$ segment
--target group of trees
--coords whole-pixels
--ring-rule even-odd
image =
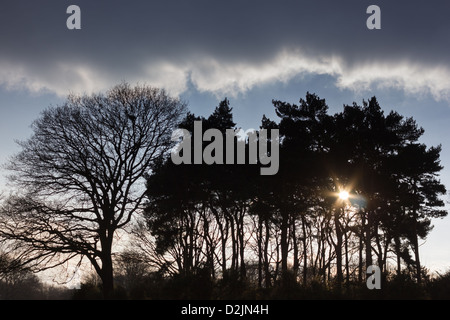
[[[183,103],[156,89],[121,84],[104,95],[70,97],[65,105],[46,110],[34,124],[34,136],[21,144],[22,150],[10,163],[11,178],[21,190],[3,200],[0,219],[0,236],[3,240],[3,248],[12,256],[15,264],[38,270],[60,265],[76,257],[87,258],[100,278],[104,297],[112,297],[114,264],[120,269],[115,272],[123,280],[128,269],[141,274],[152,272],[149,282],[194,278],[204,283],[217,283],[220,288],[250,285],[263,290],[290,288],[293,283],[305,286],[319,284],[339,294],[349,292],[354,285],[365,284],[367,266],[376,265],[386,274],[409,278],[419,286],[424,282],[424,269],[420,262],[419,243],[432,229],[431,219],[446,217],[442,197],[447,191],[439,180],[441,147],[428,147],[419,141],[424,132],[412,118],[406,118],[393,111],[386,115],[375,98],[344,107],[342,112],[330,115],[325,100],[310,92],[298,105],[273,100],[278,122],[263,116],[260,129],[279,130],[279,173],[271,176],[260,175],[260,167],[253,164],[174,165],[169,154],[174,145],[170,135],[178,127],[193,132],[194,121],[202,121],[203,132],[213,127],[223,132],[235,128],[230,102],[225,98],[207,119],[187,112]],[[130,248],[119,255],[112,242],[121,230],[126,230]],[[270,135],[252,136],[245,141],[248,155],[249,139],[273,139]],[[181,290],[189,291],[190,281]]]
[[[389,267],[389,260],[393,258],[395,271],[399,275],[405,271],[411,273],[419,284],[423,278],[419,252],[419,239],[425,238],[431,229],[431,218],[443,217],[448,213],[440,208],[445,204],[440,197],[447,192],[438,179],[440,146],[428,148],[418,141],[424,131],[410,118],[405,118],[394,111],[385,116],[375,97],[360,105],[345,106],[343,112],[333,115],[328,115],[326,101],[309,92],[298,106],[274,100],[275,112],[281,120],[277,123],[264,117],[260,129],[280,129],[280,170],[276,176],[261,176],[257,167],[250,165],[196,165],[174,165],[169,158],[157,163],[147,181],[148,204],[145,215],[150,234],[156,238],[155,252],[161,255],[162,266],[175,273],[188,274],[207,267],[213,278],[232,272],[241,280],[250,276],[248,268],[253,268],[253,275],[259,287],[270,287],[278,281],[297,279],[306,284],[310,278],[334,284],[339,288],[344,283],[365,281],[366,266],[377,264],[383,272]],[[228,100],[224,100],[208,119],[188,115],[180,127],[190,130],[194,120],[202,120],[205,128],[212,127],[222,131],[235,126]],[[341,191],[349,193],[348,200],[338,196]]]
[[[68,288],[44,283],[40,277],[28,269],[20,267],[14,265],[9,257],[4,254],[0,254],[0,300],[23,300],[64,299],[70,299],[73,294]]]

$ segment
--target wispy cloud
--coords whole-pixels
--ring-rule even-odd
[[[92,93],[104,90],[121,81],[145,83],[164,88],[174,95],[179,95],[187,89],[189,79],[198,91],[211,93],[220,96],[235,96],[244,93],[259,85],[285,83],[296,77],[308,74],[317,75],[329,75],[335,78],[335,86],[340,89],[346,89],[358,92],[369,92],[374,89],[391,89],[400,90],[408,94],[419,95],[431,95],[434,99],[450,101],[450,67],[443,65],[429,65],[408,61],[374,61],[348,65],[343,57],[335,56],[309,56],[298,50],[283,50],[272,58],[257,63],[236,61],[222,61],[212,56],[202,55],[182,63],[160,60],[141,63],[138,73],[123,73],[87,64],[76,64],[70,61],[56,63],[46,68],[44,73],[39,67],[36,71],[31,66],[0,62],[0,83],[10,89],[17,90],[24,89],[33,92],[51,92],[64,97],[70,92]]]
[[[433,65],[421,64],[405,60],[403,61],[382,61],[363,64],[351,68],[343,69],[337,78],[336,85],[340,88],[350,89],[354,91],[369,91],[375,89],[392,89],[401,90],[408,94],[423,96],[429,94],[437,101],[443,100],[450,101],[450,67],[443,65]]]

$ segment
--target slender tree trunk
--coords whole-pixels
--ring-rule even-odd
[[[394,240],[395,246],[396,257],[397,267],[397,271],[396,269],[397,275],[399,275],[401,274],[401,250],[400,239],[397,235]]]
[[[420,286],[421,282],[421,267],[419,251],[418,241],[417,236],[415,236],[414,243],[414,250],[416,266],[417,280],[417,281]]]
[[[415,209],[413,211],[414,222],[413,223],[414,227],[414,232],[412,242],[413,240],[413,247],[415,258],[416,270],[417,278],[417,282],[420,286],[421,282],[421,265],[420,260],[418,239],[417,230],[417,213]]]
[[[330,282],[332,278],[331,275],[331,260],[329,260],[327,264],[327,281]],[[329,247],[329,251],[328,256],[331,257],[332,255],[332,251],[333,249],[331,245]]]
[[[291,224],[292,232],[291,230],[292,235],[293,251],[293,270],[295,277],[297,277],[299,268],[299,258],[300,260],[299,254],[298,241],[296,232],[295,219],[296,218],[292,218]]]
[[[347,230],[344,230],[344,241],[345,257],[345,261],[346,279],[346,285],[348,289],[350,284],[350,278],[349,280],[350,275],[349,268],[349,260],[348,243],[349,239],[348,235]]]
[[[327,275],[326,270],[327,269],[326,264],[326,257],[327,241],[327,237],[326,228],[328,225],[328,218],[324,225],[321,229],[321,239],[320,239],[322,244],[321,259],[320,272],[323,278],[324,283],[326,283],[327,279]]]
[[[215,244],[213,244],[213,240],[209,228],[209,221],[207,216],[202,214],[204,229],[204,233],[203,237],[206,241],[206,245],[207,265],[209,269],[209,271],[213,280],[216,277],[214,265],[214,258]]]
[[[259,216],[258,218],[258,222],[257,233],[258,234],[257,238],[258,258],[258,288],[262,288],[263,276],[263,247],[262,243],[263,231],[263,225],[262,220]]]
[[[373,264],[372,257],[371,242],[372,236],[371,225],[372,221],[371,216],[371,211],[367,211],[367,223],[365,226],[365,239],[366,259],[366,269],[367,271],[367,267]]]
[[[390,244],[392,240],[393,239],[389,237],[385,237],[384,242],[385,240],[383,255],[382,262],[382,266],[384,266],[380,269],[384,270],[387,270],[387,261],[388,249]]]
[[[240,275],[241,279],[245,279],[246,277],[245,255],[244,226],[244,216],[241,211],[239,216],[237,229],[238,233],[239,246],[240,262]]]
[[[225,231],[223,228],[223,224],[220,224],[221,228],[221,236],[222,254],[222,277],[226,272],[227,267],[226,252],[226,244],[228,236],[228,223],[226,220],[225,227]]]
[[[282,213],[281,232],[281,237],[280,241],[281,247],[281,269],[283,280],[287,274],[288,270],[288,230],[289,226],[288,219],[288,214],[285,212]]]
[[[269,220],[267,217],[265,220],[265,231],[264,252],[264,264],[265,284],[266,288],[270,288],[271,286],[271,282],[270,271],[269,269],[270,263],[268,251],[270,239],[270,225]]]
[[[193,222],[194,220],[191,214],[190,222],[191,222],[189,226],[190,226],[188,232],[188,246],[189,250],[188,259],[188,271],[190,275],[193,270],[194,264],[194,233]]]
[[[420,260],[418,239],[417,228],[418,215],[417,214],[417,208],[415,204],[413,206],[413,240],[412,238],[416,265],[417,281],[420,286],[421,283],[421,267]],[[418,191],[417,188],[417,183],[416,179],[413,179],[412,186],[413,184],[413,189],[414,199],[416,199]]]
[[[228,236],[228,223],[225,219],[225,228],[223,222],[218,212],[217,213],[217,209],[212,206],[210,206],[210,208],[214,215],[217,224],[219,228],[221,245],[221,257],[222,261],[221,265],[222,271],[222,277],[226,272],[226,243]]]
[[[274,279],[278,279],[281,278],[280,275],[280,266],[282,262],[280,250],[281,245],[280,242],[281,242],[279,238],[281,237],[277,234],[275,235],[276,249],[275,253],[276,255],[276,260],[274,274]]]
[[[377,248],[378,252],[377,257],[378,268],[379,267],[381,272],[383,272],[384,271],[383,266],[383,248],[382,248],[380,235],[378,231],[379,226],[379,222],[377,220],[375,227],[374,226],[375,241]]]
[[[359,230],[359,235],[358,233],[359,238],[359,242],[358,253],[359,257],[358,266],[358,282],[361,283],[363,282],[363,254],[364,244],[363,240],[364,236],[365,218],[363,213],[362,211],[360,212],[361,216],[361,227]]]
[[[303,235],[302,239],[303,245],[303,284],[306,285],[307,279],[307,265],[308,261],[307,256],[307,241],[306,223],[306,219],[304,215],[301,216],[302,222],[302,229]],[[312,255],[312,250],[311,253]]]
[[[317,274],[318,272],[320,275],[321,265],[321,261],[322,243],[322,239],[321,241],[322,235],[322,230],[318,230],[318,235],[320,231],[320,237],[318,237],[317,242],[317,252],[314,258],[314,264],[312,270],[312,274],[314,278]],[[310,247],[311,255],[311,259],[313,259],[312,257],[314,250],[313,246],[313,242],[311,240],[311,249]],[[312,234],[312,232],[310,229],[310,234]]]
[[[340,213],[339,215],[340,210],[341,209],[337,210],[336,209],[334,220],[335,218],[336,240],[335,248],[336,254],[336,272],[337,288],[339,292],[341,289],[342,284],[343,280],[342,263],[342,244],[343,240],[342,239],[343,235],[341,225],[339,219]]]
[[[233,218],[230,218],[231,235],[232,245],[232,260],[231,269],[233,270],[237,270],[238,264],[238,243],[236,237],[235,223]]]

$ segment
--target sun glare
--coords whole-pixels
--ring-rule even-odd
[[[343,190],[344,191],[340,191],[339,194],[339,199],[344,200],[342,201],[348,200],[349,196],[349,193],[347,191]]]

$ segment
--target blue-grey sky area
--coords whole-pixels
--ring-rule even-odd
[[[276,99],[295,103],[309,91],[326,99],[332,113],[341,111],[344,104],[360,103],[375,95],[385,111],[395,110],[405,116],[413,116],[425,130],[423,141],[429,146],[442,145],[442,182],[450,189],[450,96],[450,2],[444,0],[414,1],[316,0],[312,1],[290,0],[145,0],[71,1],[53,0],[15,1],[3,2],[0,7],[0,162],[18,150],[14,140],[26,139],[31,133],[30,124],[47,106],[60,104],[69,93],[88,93],[104,91],[122,81],[158,86],[187,101],[193,113],[208,116],[223,98],[229,97],[236,121],[243,129],[258,128],[263,113],[277,121],[271,102]],[[446,271],[450,266],[450,218],[434,221],[435,228],[421,247],[422,263],[431,270]],[[81,10],[81,30],[69,30],[66,25],[68,5],[77,4]],[[369,30],[366,25],[368,5],[377,4],[381,10],[381,29]]]

